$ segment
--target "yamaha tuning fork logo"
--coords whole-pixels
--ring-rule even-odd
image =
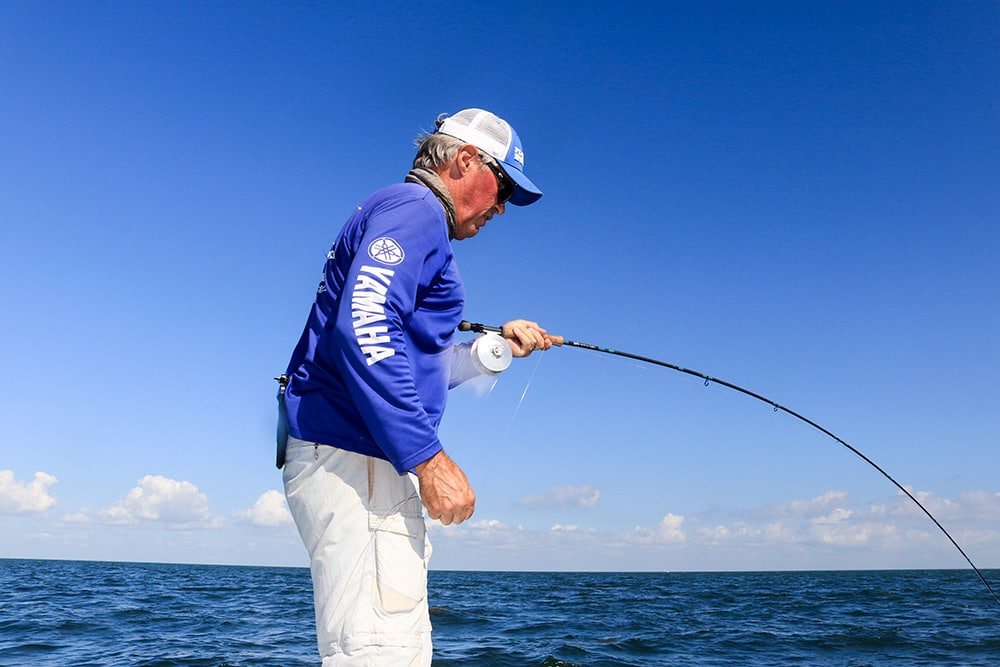
[[[368,248],[368,253],[371,258],[376,261],[388,265],[398,265],[403,261],[405,254],[402,248],[394,239],[387,237],[380,237],[372,242]]]

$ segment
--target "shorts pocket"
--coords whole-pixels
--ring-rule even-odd
[[[397,512],[385,514],[372,513],[369,517],[369,526],[373,532],[375,555],[375,591],[377,607],[388,614],[399,614],[413,611],[425,600],[427,584],[426,528],[422,514]]]

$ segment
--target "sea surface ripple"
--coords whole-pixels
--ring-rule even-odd
[[[431,620],[434,626],[434,667],[620,667],[776,665],[808,665],[848,667],[918,666],[990,666],[1000,665],[1000,608],[971,571],[954,570],[727,573],[540,573],[432,571],[430,577]],[[309,571],[303,568],[285,568],[0,559],[0,667],[120,667],[306,667],[317,663]],[[984,573],[993,582],[1000,574],[996,570]]]

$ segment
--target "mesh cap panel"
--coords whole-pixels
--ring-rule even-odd
[[[512,139],[512,132],[510,126],[503,120],[488,111],[477,109],[465,109],[445,119],[440,131],[447,133],[474,144],[499,160],[504,160],[510,148]]]
[[[483,111],[478,113],[466,110],[456,115],[455,119],[477,131],[493,139],[502,146],[506,147],[510,145],[511,136],[509,125],[491,113]]]

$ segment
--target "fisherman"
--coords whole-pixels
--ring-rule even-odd
[[[310,557],[319,650],[324,667],[347,665],[430,665],[432,652],[427,596],[427,568],[431,550],[423,513],[447,526],[471,518],[476,498],[465,473],[445,452],[437,434],[448,389],[491,368],[475,363],[473,343],[453,344],[453,335],[462,318],[464,290],[449,241],[469,239],[509,204],[525,207],[543,195],[524,173],[524,153],[518,135],[506,121],[485,110],[467,109],[437,119],[437,131],[417,138],[417,154],[405,182],[375,191],[349,218],[329,251],[323,276],[302,335],[292,355],[279,392],[278,467],[282,467],[287,502]],[[503,325],[504,343],[517,358],[553,345],[538,323],[518,318]]]

